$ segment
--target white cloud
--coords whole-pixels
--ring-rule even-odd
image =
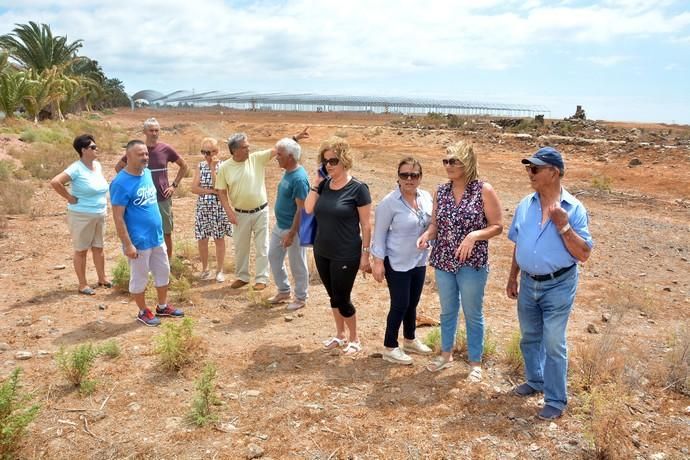
[[[593,56],[582,59],[581,60],[587,61],[599,66],[606,67],[612,67],[624,62],[631,60],[630,56],[611,55],[613,56]]]

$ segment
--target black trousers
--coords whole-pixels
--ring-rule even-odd
[[[338,261],[323,257],[314,254],[315,261],[317,270],[330,299],[331,308],[337,308],[342,316],[346,318],[353,316],[356,312],[355,308],[351,301],[351,294],[354,283],[359,267],[360,259],[348,261]]]
[[[408,271],[402,272],[393,270],[389,263],[388,257],[384,259],[385,274],[390,294],[390,309],[388,314],[384,342],[384,347],[393,348],[398,347],[398,336],[401,323],[403,324],[403,335],[405,339],[411,340],[415,338],[416,322],[416,311],[424,284],[426,270],[426,266],[416,267]]]

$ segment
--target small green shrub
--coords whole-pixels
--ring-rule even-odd
[[[129,264],[126,256],[121,255],[118,258],[115,266],[112,271],[112,282],[114,286],[119,290],[123,292],[128,292],[129,287],[130,271]]]
[[[98,354],[106,356],[110,358],[116,358],[120,356],[121,352],[119,345],[113,338],[101,344],[98,348]]]
[[[0,181],[8,181],[12,177],[16,167],[13,161],[7,160],[0,160]]]
[[[667,387],[679,393],[690,396],[690,331],[687,325],[677,327],[669,338],[668,343],[670,351],[666,356],[666,361],[665,365],[666,371],[666,381]]]
[[[456,333],[456,337],[455,346],[456,351],[461,354],[467,352],[467,340],[466,331],[463,329],[458,329]]]
[[[193,259],[198,256],[198,246],[195,240],[179,240],[174,243],[174,254],[179,257],[185,260],[189,261]]]
[[[216,366],[212,363],[207,363],[200,378],[196,381],[196,393],[192,405],[192,409],[189,415],[190,421],[198,427],[202,427],[218,420],[218,416],[212,412],[212,406],[221,403],[215,393],[215,380],[217,375]]]
[[[184,259],[178,255],[174,255],[170,261],[170,267],[171,275],[176,278],[193,278],[193,271],[190,264]]]
[[[37,416],[40,408],[40,404],[31,404],[34,395],[26,394],[21,392],[20,376],[21,368],[15,368],[8,378],[0,385],[0,458],[5,459],[14,458],[20,442],[25,433],[28,426]]]
[[[483,355],[483,359],[489,359],[496,356],[497,352],[498,344],[492,329],[488,327],[485,332],[484,338]]]
[[[594,176],[591,180],[591,184],[592,188],[601,192],[611,192],[612,188],[611,185],[613,180],[609,176],[601,175],[599,176]]]
[[[29,214],[31,211],[31,205],[34,193],[34,188],[30,183],[11,179],[8,181],[0,180],[0,214]]]
[[[433,327],[429,332],[422,342],[431,348],[437,353],[440,352],[441,346],[441,335],[439,327]]]
[[[194,350],[198,347],[199,342],[198,337],[193,336],[193,322],[190,318],[185,318],[179,322],[167,322],[162,325],[163,332],[154,337],[155,343],[155,351],[159,356],[160,361],[163,367],[168,370],[176,371],[193,361]]]
[[[95,359],[98,355],[98,350],[90,343],[79,345],[70,351],[61,348],[56,356],[57,365],[65,378],[75,386],[79,387],[81,392],[85,394],[91,394],[95,387],[95,382],[87,379],[89,373]]]
[[[521,334],[519,330],[515,330],[512,334],[505,353],[505,358],[506,362],[510,367],[511,371],[518,372],[522,370],[524,365],[523,358],[520,346]]]
[[[70,145],[51,144],[42,142],[34,144],[30,150],[26,152],[21,156],[21,160],[24,167],[34,178],[45,180],[50,179],[64,170],[70,164],[75,161],[78,157]]]
[[[169,290],[175,297],[178,302],[185,302],[191,300],[191,284],[188,278],[182,277],[177,278],[173,276],[170,279]]]

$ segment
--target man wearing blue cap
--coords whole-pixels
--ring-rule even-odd
[[[528,195],[518,205],[507,237],[515,243],[506,292],[509,298],[517,300],[518,315],[522,337],[520,344],[525,366],[526,381],[513,390],[518,396],[527,396],[540,392],[544,392],[544,405],[537,417],[550,421],[561,416],[567,404],[567,354],[566,327],[573,304],[578,281],[577,262],[584,262],[589,258],[593,243],[588,227],[587,211],[582,203],[560,185],[565,171],[565,164],[559,151],[551,147],[540,148],[531,158],[522,160],[535,193]]]

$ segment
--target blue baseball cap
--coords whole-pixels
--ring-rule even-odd
[[[534,153],[532,157],[521,160],[522,164],[532,164],[538,166],[553,166],[558,168],[563,173],[565,166],[561,153],[553,147],[543,147]]]

